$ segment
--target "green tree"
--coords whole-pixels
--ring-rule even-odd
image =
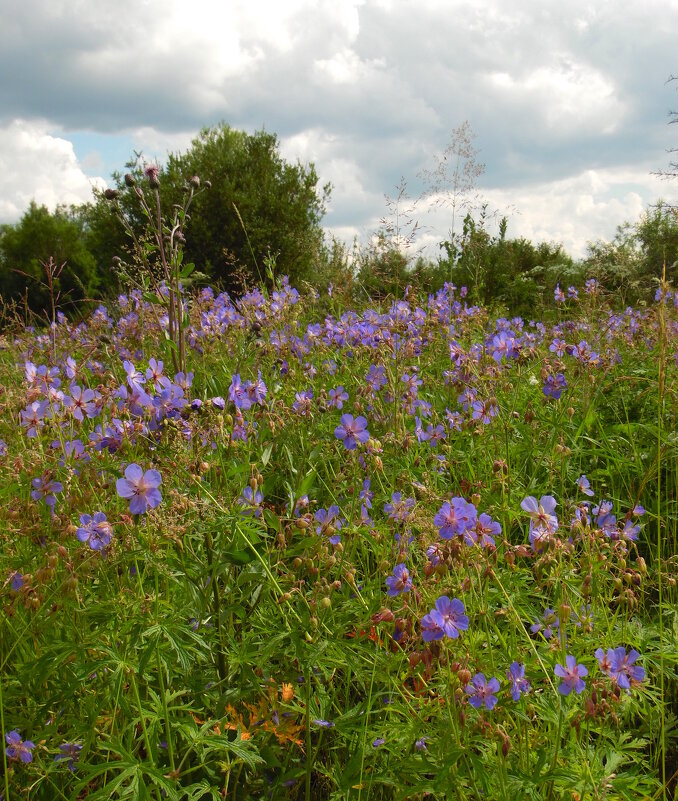
[[[58,307],[66,311],[73,311],[81,301],[93,297],[102,282],[94,256],[87,248],[84,232],[85,222],[79,208],[58,206],[54,213],[32,201],[19,223],[0,227],[0,294],[7,301],[25,302],[30,310],[39,313],[50,311],[52,298],[45,268],[51,257],[58,268],[63,267],[54,277],[53,294]]]
[[[164,217],[171,219],[173,206],[180,203],[187,180],[193,176],[210,185],[210,190],[199,197],[191,208],[191,219],[186,228],[185,260],[195,263],[197,269],[229,289],[238,289],[238,272],[254,282],[265,279],[264,259],[273,257],[278,274],[288,274],[293,282],[312,281],[316,262],[322,252],[324,235],[321,224],[331,187],[318,188],[318,178],[313,164],[290,164],[280,156],[277,136],[261,130],[251,135],[222,123],[215,127],[203,129],[185,153],[171,154],[159,173]],[[125,238],[102,194],[89,214],[88,235],[98,258],[109,264],[118,253],[110,251],[126,246]],[[121,201],[138,234],[142,233],[145,223],[143,212],[133,194],[121,192]],[[127,166],[138,179],[142,172],[141,161],[138,157]],[[119,190],[123,188],[123,177],[117,173],[115,177]]]

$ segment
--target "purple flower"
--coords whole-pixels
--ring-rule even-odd
[[[427,738],[428,737],[424,736],[419,739],[420,740],[415,741],[415,749],[418,751],[427,750],[426,742]]]
[[[606,653],[600,648],[596,650],[595,655],[599,662],[600,668],[623,689],[629,689],[633,683],[640,682],[645,678],[645,671],[643,667],[634,664],[640,655],[634,648],[627,654],[623,645],[613,649],[608,649]]]
[[[469,620],[465,613],[465,608],[463,602],[456,598],[450,600],[448,596],[441,596],[435,603],[434,609],[422,619],[422,638],[426,641],[441,639],[444,635],[454,639],[459,637],[462,631],[468,630]]]
[[[330,408],[334,407],[340,410],[343,408],[343,403],[349,399],[348,393],[345,391],[343,386],[339,385],[336,389],[331,389],[329,392],[329,404]]]
[[[23,741],[18,731],[14,730],[9,732],[5,736],[7,746],[5,750],[6,756],[11,760],[20,760],[24,763],[29,763],[33,761],[32,750],[36,745],[30,740]]]
[[[340,535],[336,532],[341,529],[344,522],[339,516],[340,510],[337,505],[331,505],[327,510],[323,508],[319,509],[315,514],[315,520],[320,524],[316,528],[317,535],[328,535],[330,544],[337,545],[341,540]]]
[[[488,710],[492,710],[497,702],[497,698],[495,694],[500,688],[500,684],[497,678],[491,678],[488,682],[483,673],[477,673],[465,687],[465,691],[469,696],[469,703],[476,709],[484,705]]]
[[[295,393],[295,401],[292,406],[292,409],[297,413],[303,416],[307,416],[310,414],[313,396],[313,391],[308,390]]]
[[[563,680],[558,687],[558,691],[565,696],[569,695],[573,689],[579,695],[585,688],[585,682],[583,678],[588,675],[588,670],[583,664],[577,664],[576,658],[572,655],[566,655],[566,663],[565,667],[560,664],[556,664],[554,671],[555,675]]]
[[[590,487],[590,483],[585,474],[582,474],[577,481],[577,487],[579,491],[588,496],[593,496],[594,494]]]
[[[393,571],[393,575],[386,578],[386,584],[388,588],[387,595],[391,597],[395,597],[401,593],[408,592],[412,587],[412,583],[410,575],[404,563],[396,566]]]
[[[560,399],[563,390],[567,388],[567,382],[563,373],[558,373],[554,376],[548,375],[543,386],[543,394],[556,400]]]
[[[107,521],[106,516],[103,512],[96,512],[93,517],[88,514],[84,514],[80,516],[80,526],[75,533],[80,542],[87,543],[92,550],[99,551],[103,550],[109,545],[112,538],[112,525]]]
[[[54,761],[57,762],[63,760],[68,760],[67,765],[68,769],[73,773],[75,770],[75,764],[78,760],[81,751],[83,746],[76,743],[65,743],[59,746],[60,751],[61,752],[54,757]]]
[[[553,513],[558,502],[551,496],[542,496],[539,502],[532,496],[528,496],[521,503],[521,508],[529,514],[530,519],[529,542],[536,551],[538,546],[553,535],[558,530],[558,522],[557,518]]]
[[[313,723],[323,728],[331,728],[335,726],[334,722],[321,719],[312,719]]]
[[[388,514],[389,519],[396,522],[405,522],[409,516],[415,504],[415,498],[408,498],[403,500],[400,492],[396,492],[392,494],[391,502],[384,504],[384,512]]]
[[[546,639],[550,639],[560,626],[559,619],[554,610],[550,608],[546,608],[541,621],[537,621],[530,627],[530,631],[535,634],[543,630],[543,634]]]
[[[52,479],[46,474],[32,480],[33,489],[31,492],[31,498],[36,501],[42,499],[52,512],[56,503],[56,493],[63,491],[63,484]]]
[[[376,738],[372,743],[373,748],[378,748],[384,744],[385,742],[385,738]]]
[[[143,514],[150,508],[154,508],[160,504],[162,497],[158,488],[162,481],[160,473],[153,469],[144,472],[140,466],[133,463],[126,468],[123,478],[118,479],[116,483],[116,489],[119,496],[126,499],[130,499],[129,511],[133,514]]]
[[[449,502],[444,502],[442,506],[434,518],[434,524],[438,527],[441,538],[446,539],[450,539],[457,535],[461,535],[468,529],[476,525],[477,510],[474,505],[469,503],[464,498],[456,497]]]
[[[249,484],[244,489],[238,501],[239,505],[243,507],[242,515],[247,516],[252,515],[256,517],[261,517],[262,512],[261,508],[261,504],[263,500],[263,495],[260,489],[253,490]]]
[[[506,674],[511,684],[510,690],[513,700],[517,702],[520,698],[521,694],[529,692],[531,686],[529,681],[525,677],[525,666],[514,660]]]
[[[335,428],[335,437],[343,441],[344,447],[348,450],[352,450],[356,448],[357,442],[366,443],[369,439],[370,435],[367,429],[367,419],[360,415],[355,420],[351,414],[344,414],[340,419],[340,425]]]
[[[24,579],[21,573],[16,571],[11,575],[10,586],[12,591],[16,592],[20,591],[23,587],[25,583]]]

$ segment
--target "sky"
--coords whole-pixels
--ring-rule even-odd
[[[669,168],[672,147],[678,147],[678,126],[671,126],[669,112],[678,109],[678,83],[667,80],[678,71],[674,34],[678,29],[678,0],[568,0],[473,0],[190,0],[0,0],[0,223],[18,222],[32,199],[49,207],[91,200],[93,186],[112,185],[111,174],[139,151],[148,162],[163,162],[169,152],[184,152],[203,127],[221,123],[252,133],[262,129],[278,134],[282,156],[291,161],[314,162],[321,184],[334,186],[323,226],[342,241],[368,243],[390,211],[385,198],[395,198],[404,179],[403,213],[416,201],[412,217],[419,225],[410,251],[433,255],[452,230],[453,181],[443,182],[432,195],[427,173],[434,172],[464,122],[474,134],[472,162],[484,166],[472,189],[457,200],[487,206],[491,226],[506,215],[509,236],[561,243],[572,256],[583,257],[589,242],[612,239],[620,222],[635,221],[658,199],[678,204],[678,178],[669,181],[652,174]]]

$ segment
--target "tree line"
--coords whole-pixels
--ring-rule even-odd
[[[623,222],[612,241],[591,243],[584,259],[573,260],[558,243],[537,243],[508,236],[508,218],[501,218],[496,234],[490,231],[488,207],[469,203],[469,191],[482,165],[476,165],[467,127],[457,129],[449,147],[452,156],[427,174],[452,211],[452,225],[435,258],[412,254],[417,225],[402,181],[395,198],[386,197],[388,212],[371,242],[361,247],[327,239],[321,224],[331,192],[330,184],[320,186],[314,164],[290,164],[281,157],[276,135],[262,131],[250,135],[223,124],[202,131],[185,154],[173,154],[153,174],[159,183],[163,216],[168,220],[181,205],[190,181],[201,189],[190,207],[190,219],[184,227],[183,257],[206,282],[236,294],[249,285],[270,280],[272,273],[289,275],[292,284],[326,290],[331,284],[349,295],[379,299],[402,294],[407,285],[435,290],[448,281],[467,286],[471,300],[505,308],[512,314],[533,314],[536,302],[553,297],[554,290],[594,277],[623,304],[649,301],[664,270],[675,280],[678,255],[678,219],[674,208],[661,203],[649,208],[636,223]],[[137,189],[146,179],[140,157],[136,155],[124,174],[114,173],[115,188],[95,193],[92,203],[49,210],[32,202],[18,223],[0,226],[0,292],[5,308],[27,317],[48,310],[55,293],[60,310],[76,316],[91,302],[130,288],[138,249],[133,248],[130,233],[142,247],[149,223]],[[456,171],[446,176],[440,165],[456,164]]]

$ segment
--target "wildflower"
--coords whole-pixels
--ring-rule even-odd
[[[396,566],[393,571],[393,575],[386,578],[386,584],[388,588],[387,595],[391,597],[395,597],[401,593],[408,592],[412,587],[412,583],[410,575],[404,563]]]
[[[126,499],[130,499],[130,513],[135,514],[143,514],[150,508],[154,508],[160,504],[162,497],[158,488],[162,481],[162,477],[158,471],[153,469],[144,472],[140,466],[133,463],[126,468],[123,478],[119,478],[116,483],[116,489],[119,496]]]
[[[476,522],[477,511],[474,505],[469,503],[464,498],[456,497],[449,502],[444,502],[442,506],[434,518],[434,524],[438,527],[441,538],[446,539],[450,539],[457,535],[463,534],[466,530],[475,526]]]
[[[489,424],[493,417],[497,416],[499,410],[496,404],[490,400],[488,401],[474,400],[471,405],[472,413],[472,420],[479,421],[484,424]]]
[[[415,749],[418,751],[427,750],[426,742],[427,738],[426,735],[415,741]]]
[[[109,545],[112,538],[112,525],[107,521],[106,516],[103,512],[96,512],[93,517],[86,513],[80,516],[80,526],[75,533],[80,542],[87,543],[92,550],[98,551],[103,550]]]
[[[261,508],[261,504],[263,500],[263,495],[260,489],[253,490],[253,488],[249,485],[244,488],[238,501],[239,505],[243,507],[242,515],[247,516],[252,515],[257,518],[261,517],[262,512]]]
[[[68,760],[67,765],[68,769],[73,773],[75,770],[75,764],[78,760],[81,751],[83,746],[76,743],[65,743],[59,746],[61,752],[54,757],[54,761],[57,762],[64,759]]]
[[[554,298],[557,303],[561,303],[565,301],[565,294],[558,283],[554,291]]]
[[[23,587],[25,583],[24,579],[21,573],[16,570],[12,575],[10,581],[10,586],[12,591],[16,592],[20,591]]]
[[[502,531],[501,524],[490,517],[487,513],[482,513],[476,522],[475,527],[471,527],[464,530],[463,535],[464,540],[467,545],[474,545],[479,544],[481,548],[495,547],[495,541],[494,537],[499,535]]]
[[[497,678],[491,678],[488,682],[483,673],[477,673],[472,679],[470,683],[466,685],[465,691],[469,696],[469,702],[473,707],[477,709],[484,705],[488,710],[492,710],[496,704],[498,699],[495,694],[500,688],[500,684]]]
[[[315,520],[320,524],[316,528],[317,535],[328,535],[330,544],[337,545],[341,540],[341,536],[335,532],[341,529],[344,521],[339,516],[340,510],[337,505],[331,505],[327,510],[323,508],[319,509],[315,514]]]
[[[24,763],[29,763],[33,761],[32,750],[36,745],[30,740],[23,741],[18,731],[14,730],[9,732],[5,736],[7,746],[5,750],[6,756],[11,760],[20,760]]]
[[[556,664],[554,671],[555,675],[563,680],[558,687],[558,691],[563,695],[569,695],[573,689],[579,695],[585,688],[585,682],[583,678],[588,675],[588,670],[583,664],[577,664],[576,658],[572,655],[566,655],[566,665],[565,667],[560,664]]]
[[[593,496],[594,494],[593,490],[590,489],[590,484],[585,474],[582,474],[577,481],[577,487],[579,491],[588,496]]]
[[[384,504],[384,512],[388,514],[389,519],[396,522],[405,522],[410,515],[411,511],[415,504],[415,498],[408,498],[402,501],[402,496],[400,492],[396,492],[392,494],[391,502]]]
[[[568,386],[564,374],[559,372],[555,376],[551,375],[548,375],[542,388],[543,394],[556,400],[560,399],[563,391]]]
[[[385,742],[385,738],[376,738],[372,743],[373,748],[378,748],[384,744]]]
[[[292,406],[292,409],[297,413],[303,416],[309,416],[311,409],[311,402],[313,398],[313,391],[308,390],[295,393],[295,401]]]
[[[510,690],[513,700],[517,702],[520,698],[521,694],[529,692],[531,686],[529,681],[525,677],[525,666],[515,661],[511,663],[509,670],[506,674],[511,684]]]
[[[329,404],[330,408],[336,408],[340,411],[343,407],[343,403],[349,399],[348,393],[345,391],[343,386],[339,385],[336,389],[331,389],[329,392]]]
[[[362,415],[354,419],[352,415],[348,414],[343,414],[340,420],[340,425],[335,428],[335,437],[343,441],[344,447],[348,450],[352,450],[356,448],[357,442],[366,443],[369,439],[370,435],[367,429],[367,420]]]
[[[469,620],[465,614],[465,608],[463,602],[456,598],[450,600],[448,596],[441,596],[435,603],[434,609],[422,619],[422,636],[425,642],[445,636],[455,639],[459,637],[462,631],[468,630]]]
[[[632,683],[641,682],[645,677],[645,671],[643,667],[634,664],[640,655],[634,648],[627,654],[623,645],[613,649],[609,649],[605,654],[601,648],[596,650],[595,655],[602,670],[623,689],[629,689]]]
[[[314,724],[323,728],[331,728],[335,726],[334,722],[321,719],[311,719]]]
[[[551,496],[542,496],[539,502],[532,496],[528,496],[521,503],[521,508],[529,514],[530,520],[529,541],[533,548],[537,551],[537,546],[554,534],[558,528],[558,522],[557,518],[553,513],[557,504],[556,500]]]
[[[541,631],[546,639],[550,639],[557,630],[559,630],[560,624],[559,618],[554,610],[550,608],[546,608],[541,621],[537,621],[530,627],[530,631],[535,634]]]
[[[31,492],[31,498],[36,501],[43,499],[45,503],[53,513],[54,507],[56,504],[56,493],[63,491],[63,483],[54,480],[46,474],[42,476],[34,478],[32,481],[33,490]]]
[[[371,389],[372,393],[376,393],[387,384],[387,380],[384,366],[376,366],[372,364],[366,377],[366,381],[369,388]]]

